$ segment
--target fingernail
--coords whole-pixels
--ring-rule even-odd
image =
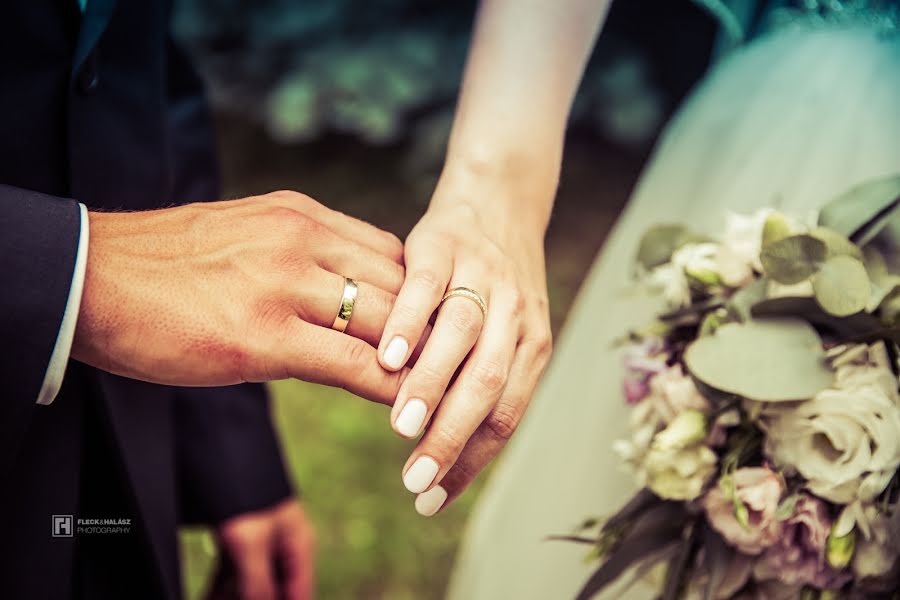
[[[425,491],[431,484],[439,470],[439,465],[435,460],[427,456],[422,456],[416,460],[403,477],[403,481],[406,488],[413,493],[419,493]]]
[[[401,435],[412,438],[416,436],[422,428],[427,412],[427,406],[422,400],[416,399],[410,399],[403,408],[396,420],[395,425],[396,429]]]
[[[405,339],[399,336],[395,336],[390,342],[384,352],[384,361],[390,368],[399,369],[405,364],[409,345]]]
[[[434,515],[443,505],[446,500],[448,495],[445,489],[440,486],[436,486],[428,491],[418,495],[415,501],[415,509],[420,515],[428,517]]]

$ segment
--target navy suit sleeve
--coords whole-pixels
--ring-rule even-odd
[[[266,390],[261,384],[244,384],[225,388],[196,388],[180,390],[175,403],[178,474],[181,515],[182,522],[216,524],[232,516],[268,508],[292,495],[271,418]]]
[[[0,398],[0,477],[7,471],[30,420],[57,338],[67,303],[77,254],[80,225],[80,210],[78,202],[0,184],[0,344],[0,378],[4,388]]]

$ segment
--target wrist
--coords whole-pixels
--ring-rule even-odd
[[[431,201],[429,210],[462,207],[473,210],[489,229],[542,243],[549,220],[558,181],[558,172],[544,164],[536,164],[531,168],[511,157],[492,159],[486,155],[476,156],[471,155],[465,158],[448,158]]]

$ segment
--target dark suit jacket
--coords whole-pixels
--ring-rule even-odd
[[[61,392],[49,407],[35,404],[63,316],[74,266],[79,227],[78,200],[90,208],[140,210],[218,198],[212,139],[199,81],[169,35],[170,5],[162,0],[89,0],[84,16],[75,0],[14,0],[0,5],[0,377],[0,514],[4,523],[0,540],[0,598],[63,598],[80,594],[92,597],[119,596],[114,579],[128,580],[133,587],[127,597],[178,597],[179,585],[175,529],[178,518],[211,521],[271,505],[290,494],[262,387],[248,385],[214,389],[178,389],[124,379],[70,360]],[[133,533],[126,536],[51,538],[52,514],[105,518],[132,517]]]

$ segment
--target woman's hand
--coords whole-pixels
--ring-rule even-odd
[[[406,278],[387,321],[378,353],[382,366],[393,371],[402,368],[421,339],[432,314],[438,310],[432,330],[417,361],[401,387],[390,417],[394,430],[409,439],[426,431],[404,468],[404,485],[418,495],[416,509],[429,516],[461,493],[508,441],[523,415],[550,355],[551,342],[543,251],[544,219],[534,217],[505,186],[478,187],[478,192],[469,185],[441,183],[428,210],[410,234],[405,246]],[[439,306],[446,291],[458,287],[470,288],[482,296],[487,308],[486,318],[477,302],[457,295]]]
[[[388,373],[378,366],[375,349],[403,278],[402,245],[395,236],[327,208],[307,196],[292,192],[279,192],[240,200],[187,205],[163,210],[129,213],[91,213],[87,270],[72,356],[92,366],[125,376],[163,384],[216,386],[248,381],[266,381],[291,377],[343,387],[372,400],[391,404],[399,388],[402,373]],[[341,304],[345,275],[358,281],[358,294],[346,335],[330,329]]]

